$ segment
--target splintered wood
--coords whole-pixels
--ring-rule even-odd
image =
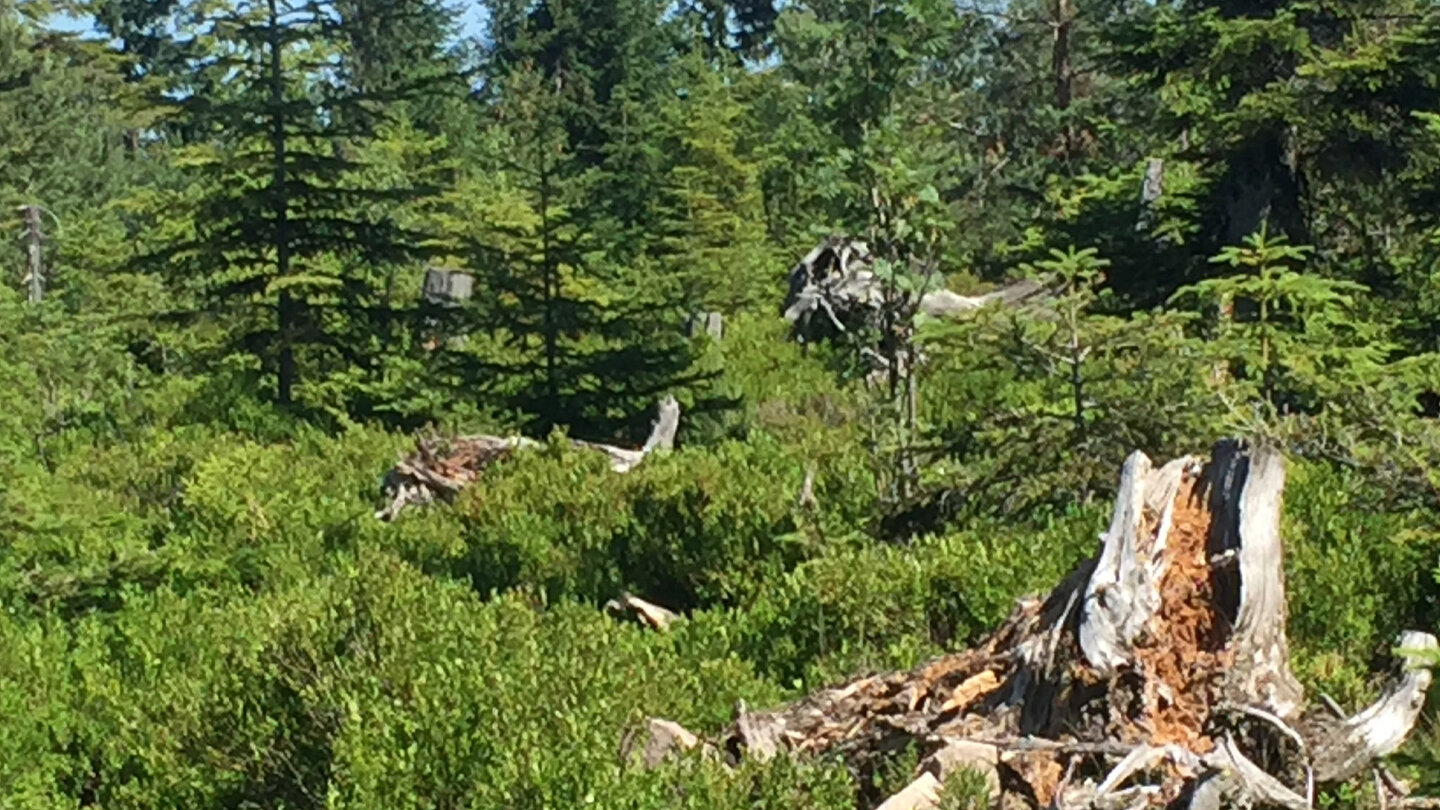
[[[408,505],[428,504],[438,499],[447,501],[479,478],[483,471],[519,450],[539,447],[540,443],[530,438],[478,435],[458,437],[442,441],[418,437],[415,451],[399,460],[382,478],[382,489],[386,504],[374,513],[378,520],[391,521]],[[570,444],[577,449],[598,452],[607,455],[612,471],[627,474],[653,452],[671,450],[678,428],[681,408],[673,396],[666,396],[660,404],[650,437],[642,448],[634,449],[574,439]]]
[[[991,775],[992,800],[1005,808],[1110,808],[1266,806],[1312,808],[1316,786],[1365,774],[1409,736],[1431,681],[1424,652],[1440,647],[1429,633],[1408,633],[1402,639],[1408,655],[1380,701],[1349,718],[1306,709],[1303,691],[1289,670],[1279,518],[1285,466],[1277,451],[1222,441],[1208,463],[1185,457],[1157,469],[1139,452],[1127,459],[1111,523],[1096,557],[1083,563],[1045,599],[1023,599],[1005,622],[980,644],[909,671],[865,677],[768,711],[750,712],[741,703],[733,725],[700,746],[732,763],[787,754],[840,757],[860,776],[911,742],[927,753],[912,785],[883,804],[888,808],[935,808],[946,774],[966,766]]]
[[[1135,654],[1138,669],[1146,674],[1142,715],[1135,722],[1137,735],[1151,745],[1180,744],[1201,754],[1213,750],[1213,741],[1203,733],[1215,684],[1225,668],[1224,640],[1212,595],[1207,547],[1210,525],[1209,513],[1203,507],[1196,479],[1186,478],[1174,498],[1165,551],[1167,563],[1159,585],[1161,606],[1147,627],[1146,640],[1136,645]]]
[[[792,267],[789,276],[789,290],[782,309],[783,315],[792,325],[796,337],[804,343],[817,342],[825,337],[853,331],[865,324],[879,326],[883,309],[895,306],[894,294],[875,270],[875,258],[867,242],[843,237],[832,237],[824,240]],[[993,304],[1015,308],[1052,295],[1055,289],[1053,280],[1044,282],[1021,280],[989,293],[976,296],[963,296],[947,289],[931,289],[924,292],[916,303],[918,311],[931,317],[954,319]]]
[[[606,612],[618,618],[628,618],[636,621],[642,625],[658,631],[666,631],[678,617],[673,611],[625,592],[619,598],[608,601],[604,607]]]

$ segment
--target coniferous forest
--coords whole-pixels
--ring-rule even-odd
[[[1160,464],[1234,440],[1284,456],[1283,575],[1289,668],[1312,704],[1323,693],[1347,716],[1387,688],[1400,633],[1440,627],[1440,5],[1428,0],[195,0],[0,0],[0,808],[36,808],[874,808],[913,782],[924,744],[853,754],[792,749],[764,758],[708,745],[643,764],[621,744],[661,717],[712,741],[743,717],[864,676],[906,671],[980,644],[1026,597],[1045,596],[1101,548],[1135,450]],[[1121,804],[1064,804],[1063,787],[1098,781],[1120,758],[1098,748],[1058,761],[1054,799],[1015,791],[1014,761],[1002,768],[1005,807],[1161,807],[1180,798],[1132,791]],[[1320,782],[1255,759],[1315,808],[1423,807],[1367,770]],[[1440,796],[1440,734],[1433,696],[1385,769],[1416,795]],[[945,780],[939,807],[989,806],[973,767]],[[674,612],[648,625],[615,615],[627,594]],[[672,441],[646,442],[670,404],[680,413]],[[1078,727],[1048,737],[1090,740]]]

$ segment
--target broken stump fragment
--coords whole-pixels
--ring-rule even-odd
[[[789,273],[789,289],[781,309],[783,316],[792,326],[794,337],[803,343],[815,343],[866,326],[879,327],[883,319],[881,313],[888,306],[893,306],[884,281],[874,271],[875,258],[868,244],[859,240],[836,236],[824,240],[793,266]],[[953,319],[995,303],[1007,307],[1018,307],[1051,294],[1052,290],[1047,284],[1028,279],[1023,279],[991,292],[976,296],[964,296],[944,288],[925,291],[917,303],[919,312],[932,317]]]
[[[604,607],[607,613],[615,617],[633,620],[656,631],[665,631],[679,617],[675,612],[625,592],[618,598],[607,602]]]
[[[1081,563],[1046,599],[1023,599],[1005,622],[976,647],[942,657],[913,670],[865,677],[768,711],[738,710],[735,722],[713,739],[734,758],[768,759],[778,753],[838,757],[862,774],[868,762],[914,742],[927,755],[910,786],[890,800],[896,808],[934,807],[945,763],[962,751],[992,752],[1003,807],[1094,809],[1266,807],[1312,808],[1318,787],[1364,775],[1409,737],[1432,679],[1423,660],[1440,645],[1429,633],[1406,633],[1401,640],[1404,661],[1379,701],[1350,718],[1312,706],[1289,666],[1280,518],[1286,465],[1279,451],[1230,441],[1217,444],[1209,459],[1185,457],[1156,468],[1141,452],[1126,460],[1111,521],[1096,557]]]
[[[479,478],[482,472],[493,464],[509,457],[517,450],[539,447],[541,443],[528,437],[476,435],[457,437],[441,443],[417,437],[415,451],[399,460],[382,478],[381,487],[386,505],[374,513],[375,519],[392,521],[408,505],[427,504],[437,500],[450,501],[463,489]],[[663,452],[672,449],[679,425],[680,407],[674,396],[666,396],[660,403],[650,437],[642,448],[634,449],[573,439],[570,444],[575,448],[596,451],[607,456],[613,473],[628,473],[653,452]]]
[[[645,767],[654,768],[667,759],[688,752],[700,745],[699,738],[678,724],[670,721],[655,719],[649,719],[644,730],[631,732],[621,741],[620,754],[621,762],[630,762],[637,754]]]

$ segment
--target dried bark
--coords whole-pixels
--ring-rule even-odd
[[[1108,675],[1134,660],[1133,644],[1162,604],[1158,586],[1168,558],[1164,553],[1180,477],[1194,464],[1191,458],[1180,459],[1155,472],[1148,458],[1138,451],[1128,459],[1123,469],[1118,499],[1102,551],[1086,588],[1078,639],[1088,661],[1099,674]],[[1154,514],[1158,505],[1160,514],[1159,525],[1147,526],[1146,514]]]
[[[1415,722],[1432,676],[1411,654],[1380,701],[1351,718],[1306,709],[1306,696],[1289,669],[1280,515],[1285,467],[1275,450],[1222,441],[1207,462],[1186,456],[1157,469],[1139,452],[1127,459],[1112,520],[1097,557],[1081,564],[1045,599],[1023,599],[1004,623],[976,647],[940,658],[914,670],[865,677],[774,709],[753,713],[740,706],[734,723],[714,738],[732,762],[746,757],[765,760],[780,754],[839,756],[860,774],[874,760],[914,742],[931,752],[911,786],[893,800],[896,807],[929,807],[944,778],[933,763],[959,745],[993,752],[1004,807],[1102,808],[1268,806],[1310,808],[1318,786],[1359,776],[1405,741]],[[1408,633],[1401,641],[1405,649],[1432,650],[1440,646],[1428,633]]]
[[[1281,498],[1284,482],[1284,462],[1278,450],[1261,447],[1250,455],[1249,467],[1239,504],[1239,562],[1242,596],[1230,643],[1234,658],[1227,687],[1230,699],[1267,709],[1285,719],[1296,715],[1303,701],[1303,689],[1290,671],[1288,645],[1285,629],[1288,615],[1284,584],[1283,552],[1280,534]]]
[[[415,451],[398,462],[382,479],[382,490],[387,504],[374,514],[377,519],[390,522],[408,505],[427,504],[437,500],[448,501],[478,478],[491,465],[510,456],[517,450],[537,447],[541,444],[533,439],[517,436],[505,437],[478,435],[453,438],[440,447],[425,438],[417,438]],[[573,439],[572,447],[604,453],[609,459],[611,470],[617,473],[628,473],[653,452],[671,450],[679,426],[680,408],[673,396],[667,396],[661,403],[650,437],[642,448],[634,449]]]

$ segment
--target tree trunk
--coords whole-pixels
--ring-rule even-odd
[[[1284,233],[1294,244],[1306,244],[1309,240],[1308,228],[1302,206],[1299,162],[1285,146],[1282,133],[1259,135],[1255,141],[1242,147],[1230,156],[1226,174],[1220,186],[1226,227],[1222,235],[1225,245],[1239,245],[1247,237],[1258,231],[1262,224],[1270,223],[1272,232]]]
[[[272,123],[271,144],[274,167],[273,181],[274,245],[276,252],[276,277],[283,281],[290,276],[291,247],[288,217],[287,138],[284,106],[283,39],[277,0],[268,0],[268,11],[270,102]],[[277,306],[277,329],[279,344],[277,399],[282,406],[293,403],[293,389],[298,379],[298,371],[295,353],[296,332],[298,327],[300,304],[286,288],[279,292]]]
[[[1057,110],[1064,112],[1070,109],[1073,98],[1073,71],[1071,49],[1074,15],[1072,0],[1054,0],[1053,11],[1052,75],[1053,91],[1053,102]],[[1067,160],[1071,157],[1075,139],[1073,125],[1067,121],[1064,126],[1063,141],[1063,155]]]
[[[42,248],[43,237],[40,206],[35,205],[23,206],[23,214],[27,255],[28,301],[33,304],[38,304],[43,300],[45,283]]]
[[[545,386],[549,412],[545,420],[546,431],[552,428],[561,411],[559,380],[559,326],[556,314],[556,308],[560,292],[559,267],[553,251],[551,227],[549,219],[550,212],[551,176],[542,150],[538,175],[540,203],[542,267],[544,291],[543,327]]]

